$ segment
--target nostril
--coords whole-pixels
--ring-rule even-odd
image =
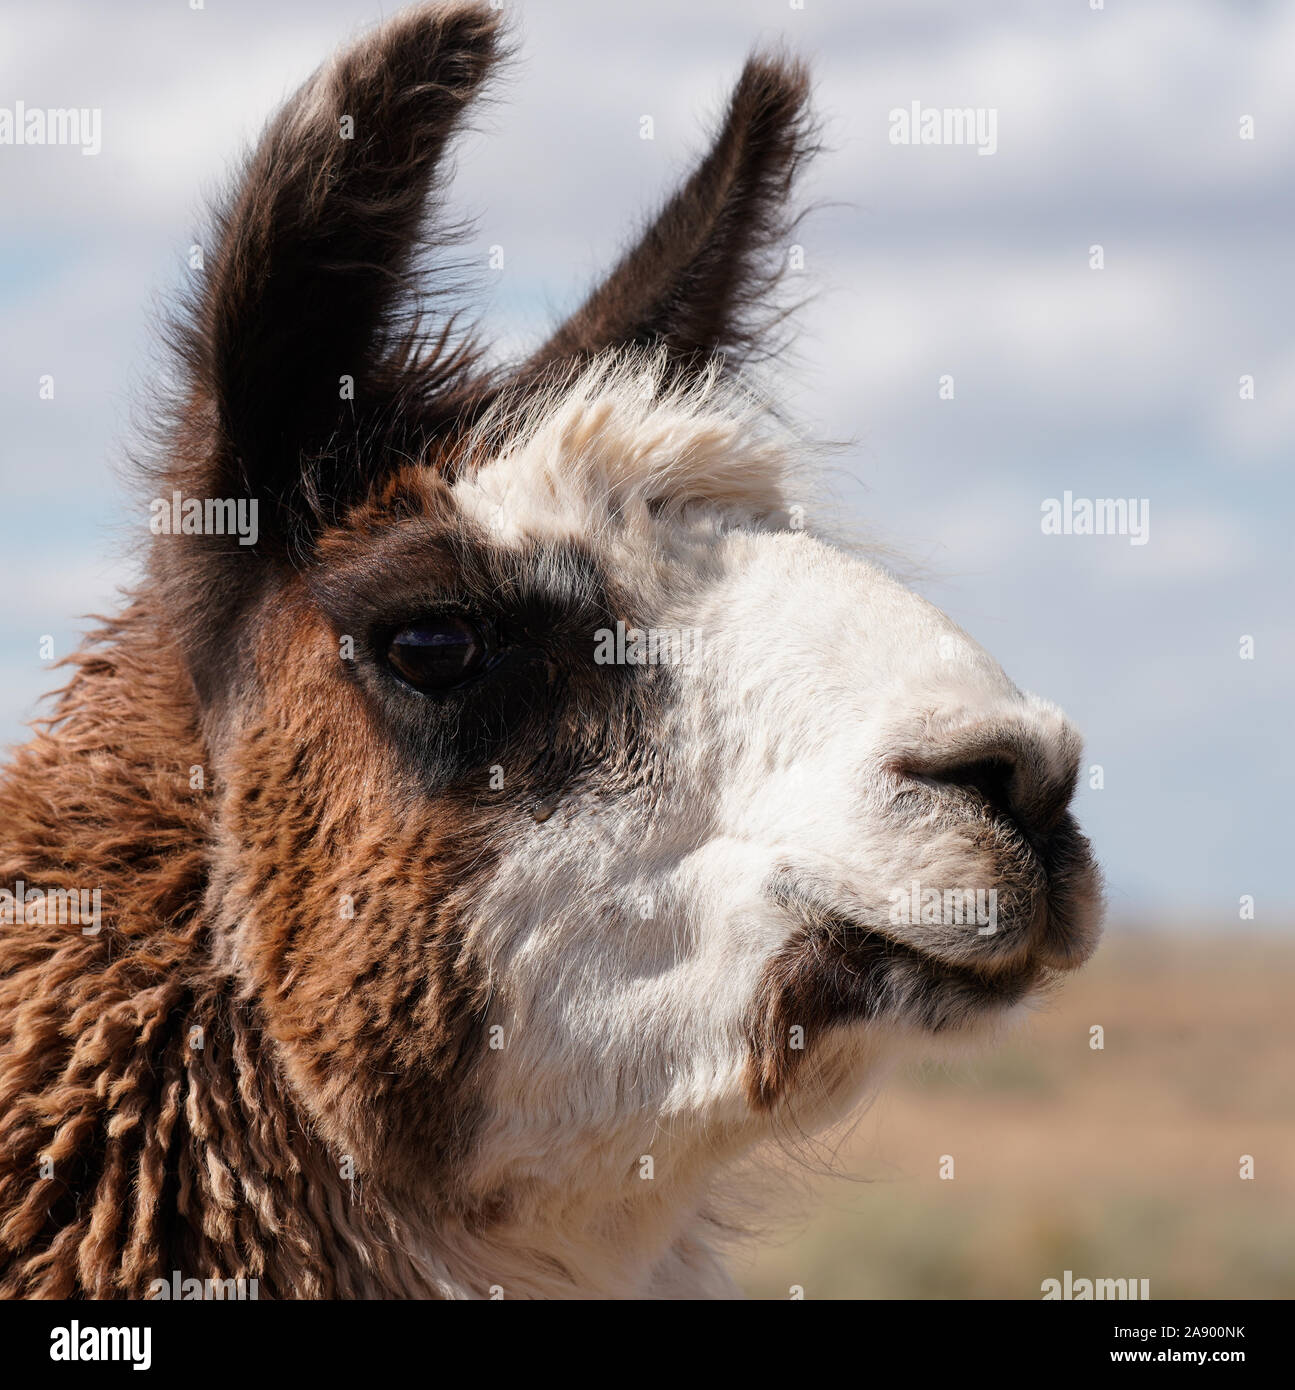
[[[995,815],[1010,819],[1016,819],[1016,811],[1011,794],[1011,784],[1016,770],[1014,764],[1000,755],[950,766],[931,774],[933,780],[951,786],[970,790],[980,798]]]
[[[927,720],[909,746],[894,748],[887,766],[902,779],[912,779],[947,794],[957,794],[964,807],[969,803],[983,809],[983,813],[1011,821],[1032,843],[1052,835],[1073,796],[1079,765],[1079,742],[1074,732],[1062,723],[1033,720],[1009,713],[991,714],[950,729],[945,721]]]

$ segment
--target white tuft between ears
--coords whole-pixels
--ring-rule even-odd
[[[485,460],[454,486],[461,511],[500,541],[591,539],[616,521],[630,526],[647,515],[677,512],[696,504],[718,507],[757,522],[785,510],[784,484],[797,453],[795,444],[752,391],[723,377],[719,361],[686,381],[670,380],[665,352],[621,351],[601,356],[540,392],[501,402],[479,423],[468,442],[468,457]]]

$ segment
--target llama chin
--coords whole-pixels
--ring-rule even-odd
[[[443,3],[402,12],[325,64],[272,120],[218,216],[205,278],[175,331],[182,381],[142,486],[156,500],[147,578],[80,651],[53,713],[0,778],[0,882],[94,891],[95,933],[27,914],[0,936],[0,1293],[23,1297],[143,1297],[160,1281],[249,1281],[261,1297],[677,1297],[735,1292],[716,1252],[715,1194],[763,1141],[837,1120],[899,1055],[990,1031],[1091,954],[1100,928],[1099,874],[1070,812],[1081,744],[1057,707],[1020,691],[984,649],[880,566],[817,535],[804,484],[808,452],[751,385],[749,370],[783,321],[775,291],[794,180],[816,145],[805,69],[780,54],[748,59],[709,150],[602,284],[525,359],[496,367],[423,281],[426,209],[441,205],[444,153],[500,51],[500,15],[486,3]]]

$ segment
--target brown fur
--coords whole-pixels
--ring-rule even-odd
[[[256,1003],[240,998],[211,957],[211,921],[202,904],[211,868],[215,790],[191,791],[189,768],[205,762],[177,655],[156,637],[159,617],[141,600],[74,658],[76,672],[48,726],[16,756],[0,785],[0,817],[6,828],[0,878],[37,884],[94,883],[103,891],[104,921],[96,937],[57,924],[7,928],[0,996],[4,1049],[0,1080],[0,1292],[9,1297],[143,1296],[152,1280],[172,1274],[257,1278],[266,1297],[427,1292],[392,1253],[400,1225],[393,1214],[356,1201],[287,1093],[268,1049]]]

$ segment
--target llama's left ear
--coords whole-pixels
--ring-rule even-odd
[[[787,203],[796,173],[817,147],[808,105],[809,81],[805,67],[791,59],[757,56],[747,62],[710,150],[604,282],[527,363],[523,375],[619,346],[664,346],[680,365],[698,364],[719,352],[739,360],[759,352],[771,327],[782,317],[768,297],[785,264],[789,226]]]
[[[403,12],[320,69],[279,113],[256,149],[224,216],[183,348],[189,366],[205,456],[189,465],[190,477],[172,478],[211,495],[261,498],[262,528],[270,545],[289,544],[365,491],[379,450],[369,447],[370,423],[398,418],[435,432],[435,398],[462,390],[462,358],[445,348],[427,355],[407,322],[417,252],[428,243],[423,224],[445,146],[496,57],[500,16],[483,0],[452,1]],[[413,393],[419,409],[400,411],[394,407]]]

